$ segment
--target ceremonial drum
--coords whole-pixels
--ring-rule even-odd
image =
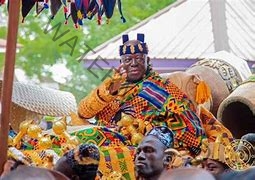
[[[250,76],[251,76],[251,72],[248,65],[246,61],[232,54],[225,51],[220,51],[215,53],[208,55],[202,60],[199,61],[186,70],[186,72],[197,74],[209,85],[211,90],[212,96],[212,102],[213,104],[210,110],[216,117],[220,103],[244,81]]]
[[[236,69],[236,68],[231,65],[223,60],[217,59],[204,59],[200,61],[199,61],[186,70],[186,72],[194,74],[198,74],[209,86],[211,90],[212,98],[212,106],[210,110],[216,117],[218,109],[218,108],[220,104],[237,86],[241,84],[242,80],[239,73]]]
[[[246,81],[238,87],[220,104],[218,112],[218,119],[223,122],[223,123],[233,134],[234,138],[239,138],[243,135],[251,132],[255,133],[255,80],[255,76],[253,75]]]

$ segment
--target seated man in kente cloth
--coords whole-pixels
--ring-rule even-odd
[[[227,141],[232,138],[231,134],[221,123],[217,121],[211,113],[205,109],[201,110],[200,115],[196,115],[196,108],[186,95],[174,84],[168,79],[161,78],[158,73],[154,72],[151,67],[150,60],[148,56],[148,49],[144,39],[144,34],[137,34],[137,40],[129,40],[128,35],[123,35],[123,45],[120,46],[119,52],[121,59],[120,67],[114,72],[113,77],[105,79],[100,86],[95,89],[79,103],[78,112],[80,117],[87,119],[91,118],[95,116],[98,121],[99,125],[109,126],[120,120],[121,113],[128,114],[134,118],[139,126],[134,129],[140,129],[140,127],[145,127],[141,133],[144,134],[155,126],[167,126],[175,133],[175,140],[174,147],[178,150],[182,150],[187,151],[190,155],[195,156],[199,154],[201,150],[200,146],[204,138],[208,138],[210,141],[214,141],[218,133],[223,134],[223,138]],[[130,133],[130,140],[134,133]]]

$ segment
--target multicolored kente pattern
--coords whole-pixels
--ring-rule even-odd
[[[163,80],[157,73],[153,72],[140,82],[133,84],[129,85],[131,90],[127,94],[124,99],[117,99],[112,102],[101,111],[97,116],[100,122],[106,122],[110,123],[112,121],[109,117],[109,109],[115,104],[120,104],[119,108],[120,107],[125,105],[129,105],[133,107],[134,112],[134,117],[143,121],[147,121],[154,126],[160,125],[164,125],[170,127],[174,132],[176,137],[175,148],[180,149],[190,147],[189,149],[199,148],[201,144],[202,139],[205,138],[205,133],[202,127],[202,123],[195,113],[194,106],[184,93],[174,84],[167,80]],[[196,154],[199,152],[196,150],[195,152],[190,152]],[[189,137],[188,140],[184,138]],[[114,114],[111,111],[110,114]]]

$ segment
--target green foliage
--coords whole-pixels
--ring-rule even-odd
[[[84,21],[84,25],[80,29],[75,29],[70,17],[68,25],[64,25],[64,16],[61,9],[60,11],[47,29],[60,23],[60,27],[57,36],[54,37],[57,28],[51,31],[45,32],[45,29],[48,23],[47,15],[47,11],[45,11],[38,17],[34,17],[33,12],[28,15],[24,23],[20,24],[18,42],[24,46],[17,55],[16,66],[23,69],[29,77],[38,79],[42,82],[48,80],[52,80],[52,72],[48,71],[52,65],[62,63],[72,72],[72,76],[67,78],[65,83],[59,85],[62,90],[73,92],[78,102],[94,88],[101,82],[101,78],[105,75],[107,71],[99,70],[96,71],[100,78],[97,78],[82,66],[82,62],[77,61],[79,57],[85,53],[87,49],[84,44],[86,44],[93,48],[115,36],[144,19],[172,3],[176,0],[163,0],[159,1],[151,0],[122,0],[122,10],[127,22],[122,24],[118,10],[116,7],[113,17],[108,25],[103,17],[102,25],[98,26],[96,18]],[[0,38],[6,38],[6,27],[0,27]],[[3,55],[0,53],[0,67],[3,67]],[[68,32],[58,39],[56,38],[58,36],[65,32]],[[77,41],[75,45],[75,40]]]

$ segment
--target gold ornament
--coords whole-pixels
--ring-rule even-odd
[[[138,129],[137,127],[138,131],[138,132],[142,133],[143,135],[146,130],[146,126],[143,120],[139,120],[138,123]]]
[[[73,126],[88,125],[90,124],[87,120],[80,118],[76,113],[72,112],[70,114],[71,120],[70,125]]]
[[[131,140],[132,145],[136,146],[142,141],[143,137],[144,136],[140,133],[136,133],[132,135]]]
[[[114,171],[112,172],[108,175],[108,177],[103,176],[102,179],[103,180],[122,180],[123,178],[122,179],[122,174],[120,172]]]
[[[146,125],[145,123],[146,127],[146,132],[148,132],[153,128],[152,124],[148,122]]]
[[[79,145],[80,143],[80,141],[78,137],[76,136],[71,136],[70,138],[70,142],[69,140],[70,144],[76,145]]]
[[[66,125],[61,121],[57,121],[53,123],[53,127],[52,128],[53,130],[56,135],[62,135],[66,130]]]
[[[131,116],[126,114],[122,114],[121,120],[119,121],[121,121],[121,125],[125,127],[127,127],[133,124],[134,118]]]
[[[168,167],[170,169],[182,167],[184,164],[184,162],[180,152],[175,149],[171,148],[167,148],[169,149],[166,149],[164,153],[167,155],[169,155],[171,157],[171,161],[169,162]]]
[[[53,169],[54,166],[53,161],[53,155],[47,154],[46,157],[45,157],[43,162],[42,163],[41,167],[49,169]]]
[[[136,128],[132,125],[131,125],[127,127],[127,131],[132,135],[136,133],[137,133]]]
[[[206,154],[210,155],[206,157],[208,158],[219,161],[223,163],[225,163],[225,154],[224,156],[225,151],[225,147],[222,143],[222,135],[218,135],[216,138],[215,142],[212,142],[208,143],[208,148],[207,146],[208,153]],[[205,144],[204,146],[206,146]]]
[[[30,159],[31,159],[33,163],[32,164],[36,166],[41,166],[43,163],[43,159],[42,155],[43,153],[42,151],[32,150],[34,151],[29,150],[25,150],[24,152],[23,150],[24,155]]]
[[[123,47],[122,53],[123,52],[124,55],[126,52],[126,48],[127,48],[125,44]]]
[[[134,45],[130,45],[130,50],[133,55],[135,53],[135,49]]]
[[[42,130],[39,126],[34,124],[30,124],[27,130],[27,135],[32,138],[37,139],[41,138],[42,136]]]
[[[61,121],[57,121],[53,123],[53,127],[52,128],[55,134],[59,136],[61,138],[67,139],[66,140],[68,144],[71,144],[76,145],[80,144],[79,139],[75,136],[72,137],[71,135],[66,132],[66,130],[67,128],[65,123]]]
[[[20,145],[19,144],[22,138],[27,132],[27,130],[29,126],[33,121],[34,120],[26,120],[22,122],[21,123],[19,127],[19,133],[14,137],[12,142],[12,146],[16,147]]]
[[[138,49],[141,51],[139,52],[143,52],[143,48],[141,44],[138,44]]]
[[[125,136],[127,136],[125,137],[129,136],[129,133],[126,127],[122,127],[120,130],[120,133]]]
[[[39,150],[51,149],[50,148],[52,147],[52,142],[49,136],[44,137],[40,138],[38,144]]]

